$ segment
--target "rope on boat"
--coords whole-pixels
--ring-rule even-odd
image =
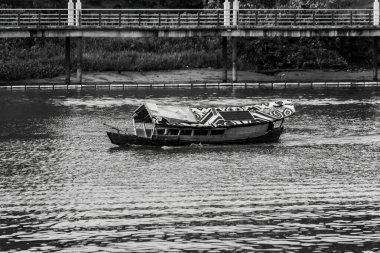
[[[118,128],[108,124],[104,123],[103,124],[103,125],[109,127],[114,130],[116,130],[119,135],[121,130]]]

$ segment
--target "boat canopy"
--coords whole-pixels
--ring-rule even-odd
[[[153,103],[146,103],[138,108],[135,112],[134,118],[136,122],[141,122],[186,127],[224,127],[234,125],[244,125],[273,122],[289,117],[295,113],[294,105],[288,101],[281,101],[277,102],[272,102],[249,106],[227,107],[195,108],[157,105]]]
[[[174,124],[181,123],[198,124],[198,121],[193,113],[189,107],[165,106],[159,105],[152,103],[147,103],[141,106],[135,111],[135,115],[138,116],[142,114],[146,111],[149,115],[151,119],[154,123],[161,123]]]

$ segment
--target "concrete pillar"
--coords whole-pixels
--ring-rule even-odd
[[[74,24],[74,2],[73,4],[72,0],[69,0],[68,5],[68,26],[73,26]]]
[[[227,37],[222,37],[222,54],[223,76],[223,82],[227,82],[228,80],[228,58],[227,54],[228,50],[228,42]]]
[[[378,37],[373,37],[373,80],[377,81],[378,79]]]
[[[70,53],[71,55],[70,48],[70,37],[65,37],[65,84],[69,85],[71,82],[70,78],[71,74],[71,60]]]
[[[225,0],[224,5],[224,26],[230,26],[231,22],[230,17],[230,10],[231,8],[229,0]]]
[[[233,3],[233,25],[236,26],[238,25],[238,20],[239,6],[239,2],[238,0],[234,0]]]
[[[74,16],[76,16],[75,21],[76,19],[76,26],[80,26],[81,24],[81,18],[82,4],[80,0],[77,0],[76,7],[76,13],[75,11],[76,15]]]
[[[84,38],[81,37],[77,38],[77,75],[78,83],[81,84],[82,84],[82,74],[83,56],[83,39]]]
[[[237,81],[237,38],[235,37],[230,38],[232,39],[232,82],[236,83]]]
[[[373,25],[378,26],[379,24],[380,9],[378,0],[374,0],[374,5],[373,5],[374,7],[373,12],[374,10],[373,17]]]

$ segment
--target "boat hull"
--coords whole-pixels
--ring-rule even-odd
[[[240,139],[232,139],[228,140],[221,138],[218,140],[195,140],[183,140],[179,139],[175,140],[167,138],[151,138],[141,137],[134,135],[117,133],[111,132],[106,132],[112,144],[121,146],[138,145],[161,146],[188,146],[192,144],[208,144],[215,145],[238,144],[245,144],[258,143],[273,142],[278,141],[283,131],[283,127],[278,127],[280,128],[275,128],[260,136],[251,137]]]

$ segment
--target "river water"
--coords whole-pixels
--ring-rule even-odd
[[[146,89],[140,88],[120,90],[38,90],[18,91],[0,90],[0,251],[49,252],[201,252],[253,252],[343,252],[380,251],[380,246],[380,98],[379,88],[353,89],[290,89],[280,90],[249,88],[204,89],[200,88]],[[286,121],[286,131],[277,143],[252,145],[163,148],[145,147],[118,148],[112,145],[106,137],[104,123],[122,127],[130,124],[128,117],[139,104],[146,101],[176,105],[202,106],[221,105],[243,105],[282,99],[293,100],[298,114]]]

